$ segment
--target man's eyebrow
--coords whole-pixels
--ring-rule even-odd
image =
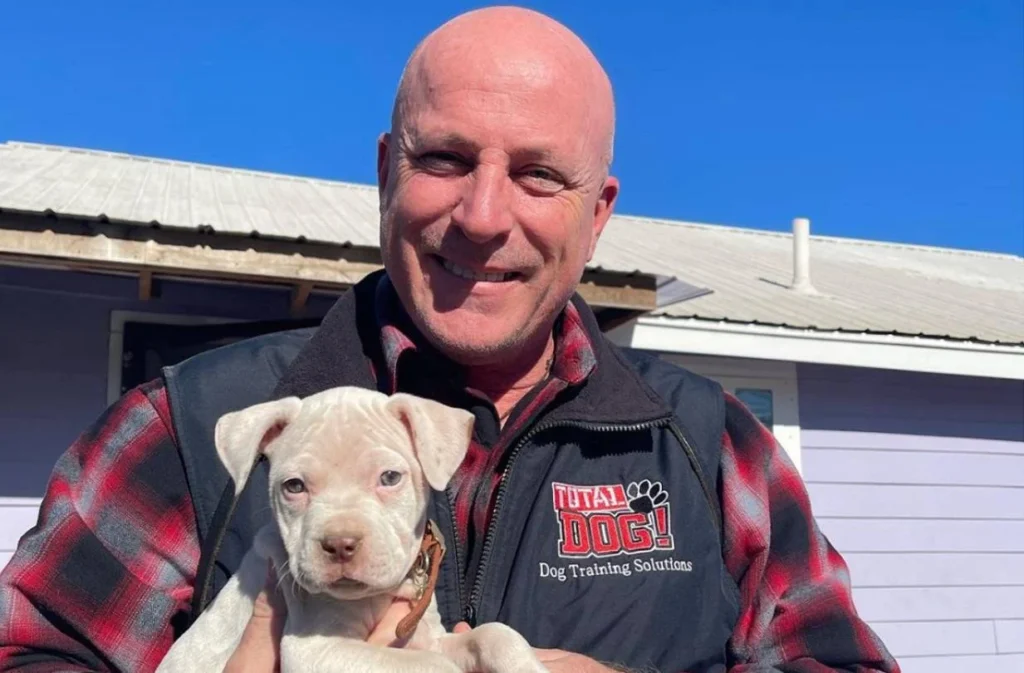
[[[458,148],[467,151],[476,151],[479,149],[476,143],[455,132],[443,132],[439,133],[423,132],[414,132],[410,134],[415,147],[422,147],[424,146]]]
[[[441,132],[437,133],[425,132],[411,132],[412,144],[414,148],[449,148],[471,153],[479,152],[480,148],[477,143],[456,132]],[[542,144],[513,147],[509,149],[509,154],[513,161],[521,162],[528,161],[538,161],[549,162],[557,160],[556,154],[548,147]]]
[[[556,162],[558,158],[556,154],[548,147],[541,145],[531,146],[527,145],[511,149],[510,154],[513,160],[524,161]]]

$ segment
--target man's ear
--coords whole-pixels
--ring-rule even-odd
[[[390,141],[391,137],[389,133],[385,132],[379,135],[377,143],[377,169],[378,191],[381,207],[383,207],[384,197],[388,185],[390,174]]]
[[[600,238],[608,221],[612,215],[619,192],[619,180],[613,176],[608,176],[603,185],[598,199],[595,205],[592,235],[587,260],[592,260],[594,254]]]
[[[429,399],[404,393],[398,393],[391,396],[386,404],[387,408],[405,425],[427,482],[435,490],[440,491],[444,489],[462,462],[470,445],[475,417],[470,412],[445,405]]]
[[[288,397],[278,400],[262,403],[223,415],[218,420],[215,427],[215,444],[218,455],[234,482],[236,495],[243,489],[258,456],[266,451],[268,446],[297,415],[301,407],[301,401],[296,397]]]

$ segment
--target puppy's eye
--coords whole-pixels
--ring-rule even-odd
[[[394,486],[400,482],[402,475],[399,471],[389,470],[382,473],[380,477],[380,484],[387,487]]]
[[[286,493],[293,494],[299,494],[306,491],[306,485],[300,478],[292,478],[282,482],[282,488]]]

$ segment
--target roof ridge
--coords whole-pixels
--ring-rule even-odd
[[[374,186],[369,184],[302,175],[228,166],[202,162],[198,162],[154,156],[74,146],[60,145],[11,140],[0,142],[0,149],[8,148],[23,148],[81,154],[185,167],[207,169],[213,171],[242,175],[294,181],[300,181],[349,188],[357,190],[376,190]]]
[[[1007,253],[970,249],[946,247],[931,245],[816,234],[811,234],[810,238],[814,241],[840,245],[912,250],[941,254],[1024,261],[1024,256]],[[792,231],[764,229],[725,224],[706,223],[629,214],[612,214],[612,220],[628,220],[647,224],[696,229],[718,232],[727,230],[733,233],[774,238],[792,238]]]

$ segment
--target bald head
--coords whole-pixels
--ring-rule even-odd
[[[617,199],[619,180],[610,174],[615,114],[610,81],[592,53],[570,30],[533,10],[501,7],[470,11],[441,26],[419,44],[406,65],[396,97],[390,132],[379,136],[377,161],[381,219],[380,233],[382,262],[414,324],[436,348],[464,366],[485,368],[481,381],[511,381],[544,364],[543,353],[551,348],[553,327],[579,282]]]
[[[426,103],[432,95],[449,87],[479,86],[483,89],[504,88],[513,104],[522,89],[542,87],[561,94],[567,116],[580,118],[580,132],[606,172],[613,158],[615,116],[613,92],[608,76],[590,49],[569,29],[551,18],[532,10],[515,7],[491,7],[471,11],[455,17],[432,32],[414,49],[402,74],[395,99],[392,117],[392,134],[401,134],[404,121],[417,107]]]

